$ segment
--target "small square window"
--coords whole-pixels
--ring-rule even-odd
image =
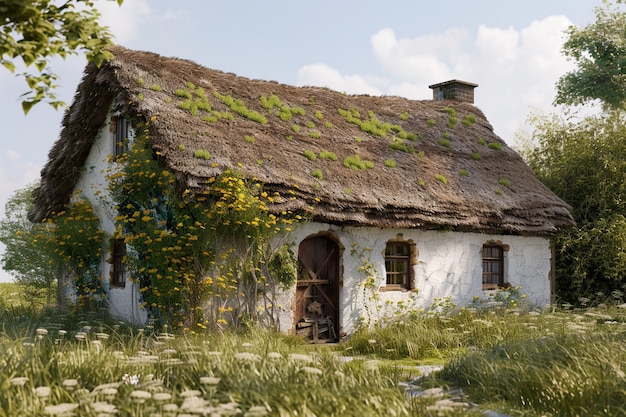
[[[410,248],[408,243],[404,242],[388,242],[385,251],[386,286],[406,289],[410,289],[411,278],[410,257]]]
[[[496,245],[484,245],[482,251],[482,279],[483,289],[487,290],[490,289],[496,289],[504,286],[504,251],[502,246]]]

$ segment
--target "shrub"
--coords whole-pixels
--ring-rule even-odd
[[[469,175],[469,171],[465,169],[461,169],[459,172],[460,175],[464,177],[468,177]]]
[[[178,97],[184,98],[191,99],[192,97],[191,93],[187,90],[182,89],[178,89],[175,91],[175,95]]]
[[[163,91],[162,87],[158,85],[155,84],[150,87],[151,90],[159,92]]]
[[[447,184],[448,182],[447,178],[445,176],[438,174],[436,176],[435,174],[435,179],[439,181],[444,184]]]
[[[408,120],[409,118],[409,112],[408,110],[406,111],[399,116],[401,120]]]
[[[505,187],[509,188],[510,186],[510,182],[509,180],[505,178],[501,178],[499,181],[499,184]]]
[[[471,159],[477,161],[481,159],[481,158],[480,154],[476,153],[472,153],[471,155]]]
[[[254,143],[255,141],[255,137],[251,135],[245,135],[244,138],[246,142],[250,143]]]
[[[316,160],[317,158],[316,153],[310,150],[305,150],[304,149],[303,154],[308,159],[312,161]]]
[[[319,155],[320,159],[335,161],[337,161],[338,158],[336,154],[332,152],[328,151],[324,149],[324,150],[321,151]]]
[[[433,126],[436,124],[435,120],[431,118],[432,119],[428,119],[427,122],[427,124],[432,127]]]
[[[476,118],[474,114],[468,114],[463,120],[463,124],[465,124],[467,126],[471,126],[476,122]]]
[[[390,159],[386,159],[384,163],[384,164],[386,167],[395,168],[396,166],[396,162],[394,160]]]
[[[194,157],[201,159],[207,160],[211,159],[212,156],[210,152],[206,150],[202,149],[198,150],[197,149],[194,153]]]
[[[312,176],[320,180],[323,180],[323,174],[321,170],[319,169],[314,169],[311,173]]]
[[[415,151],[413,147],[409,144],[405,143],[402,139],[394,139],[394,141],[390,143],[389,148],[391,151],[395,150],[407,153],[414,153]]]
[[[451,145],[450,141],[446,139],[442,138],[443,139],[440,139],[438,143],[442,146],[447,147],[449,148]]]
[[[489,148],[495,150],[501,150],[502,148],[502,144],[498,142],[492,142],[488,144],[488,146]]]
[[[361,160],[359,155],[348,156],[344,161],[344,166],[345,166],[354,170],[361,170],[370,169],[374,168],[374,163],[370,161],[366,160]]]

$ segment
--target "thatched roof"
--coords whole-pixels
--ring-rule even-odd
[[[36,196],[32,219],[41,220],[67,203],[95,137],[112,106],[130,115],[150,119],[152,143],[164,166],[172,171],[185,188],[201,191],[208,178],[232,168],[264,182],[269,190],[297,196],[294,201],[283,201],[290,209],[311,211],[314,221],[381,227],[439,229],[512,234],[548,235],[573,223],[568,206],[536,179],[524,161],[497,136],[482,112],[472,104],[449,100],[437,101],[345,94],[324,88],[289,86],[270,81],[253,80],[206,68],[189,61],[115,47],[115,59],[99,68],[88,64],[73,104],[64,117],[62,134],[51,150]],[[345,166],[346,158],[355,156],[374,165],[369,169],[355,169]],[[242,110],[238,113],[223,103],[229,99],[240,100]],[[194,156],[196,150],[206,150],[212,155],[208,161]],[[379,134],[367,133],[368,125],[380,128]],[[195,112],[192,106],[209,101]]]

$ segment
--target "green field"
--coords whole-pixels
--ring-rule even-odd
[[[62,314],[21,297],[20,287],[12,283],[0,285],[0,351],[0,416],[362,416],[484,416],[487,409],[512,416],[626,416],[626,312],[616,305],[571,311],[534,312],[496,306],[483,309],[456,309],[443,315],[427,311],[402,317],[386,326],[359,332],[345,342],[331,346],[308,345],[299,339],[256,328],[242,333],[172,333],[167,329],[136,328],[109,320],[101,311],[79,316]],[[418,365],[436,364],[444,369],[421,379]]]

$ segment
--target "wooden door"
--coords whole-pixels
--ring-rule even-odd
[[[315,343],[320,343],[336,341],[339,327],[339,297],[340,267],[339,262],[340,256],[338,243],[325,236],[314,236],[301,242],[298,253],[298,276],[295,299],[295,323],[296,333],[305,337]]]

